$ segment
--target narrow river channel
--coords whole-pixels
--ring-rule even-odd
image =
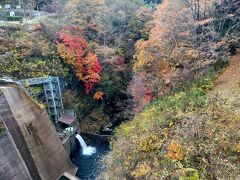
[[[88,146],[95,147],[97,152],[91,155],[83,155],[82,148],[79,144],[78,149],[74,155],[72,159],[73,163],[78,167],[78,171],[76,175],[76,176],[82,180],[92,180],[96,179],[96,177],[103,169],[104,168],[99,161],[103,155],[107,154],[109,150],[109,146],[107,143],[97,142],[91,141],[93,142],[88,143]]]

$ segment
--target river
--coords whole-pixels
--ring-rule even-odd
[[[93,142],[88,143],[87,142],[88,146],[95,147],[97,152],[90,156],[86,155],[83,155],[82,149],[81,146],[78,146],[78,149],[74,155],[72,159],[72,161],[78,168],[78,170],[76,176],[82,180],[92,180],[96,179],[96,177],[103,169],[104,168],[99,161],[103,155],[107,154],[109,150],[109,146],[107,143],[103,143],[97,142],[91,141]]]

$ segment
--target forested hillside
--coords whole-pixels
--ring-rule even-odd
[[[236,1],[204,1],[166,0],[158,6],[150,22],[152,26],[147,40],[140,40],[136,43],[133,64],[133,77],[128,88],[132,95],[136,114],[132,121],[124,124],[117,128],[112,143],[112,151],[103,160],[108,169],[101,175],[99,179],[115,179],[114,177],[121,179],[218,179],[239,179],[239,143],[240,133],[238,103],[230,94],[234,92],[236,98],[239,93],[237,82],[239,71],[236,67],[239,60],[239,52],[230,62],[230,66],[222,76],[228,77],[229,85],[221,85],[225,88],[219,89],[217,85],[220,80],[215,81],[222,69],[227,66],[230,57],[236,53],[239,46],[239,17],[240,4]]]
[[[95,0],[91,1],[79,0],[72,0],[66,1],[62,1],[36,1],[27,9],[35,8],[38,3],[47,15],[40,18],[24,22],[24,24],[13,24],[9,25],[6,23],[1,26],[1,60],[0,71],[1,75],[15,77],[19,79],[26,78],[48,76],[46,75],[58,76],[67,82],[63,95],[65,108],[74,110],[77,114],[79,119],[86,118],[81,122],[87,125],[82,126],[84,131],[98,132],[104,125],[113,126],[131,118],[132,114],[131,107],[132,107],[131,96],[127,91],[128,82],[131,80],[131,65],[134,52],[134,45],[137,40],[147,38],[149,28],[144,25],[150,20],[155,6],[154,2],[134,1],[127,0],[121,1],[108,0],[104,1]],[[31,90],[41,102],[41,89],[37,88]],[[99,121],[95,122],[85,116],[89,115]]]
[[[240,2],[236,0],[84,0],[28,0],[24,5],[24,1],[8,1],[4,3],[19,4],[23,7],[23,22],[0,21],[0,75],[20,79],[51,76],[59,76],[63,84],[63,98],[64,108],[75,111],[80,124],[81,131],[102,134],[106,133],[113,135],[111,142],[111,152],[101,159],[105,169],[98,179],[180,179],[184,180],[211,179],[240,179],[240,134],[239,103],[237,98],[240,94],[239,81],[240,13]],[[41,87],[26,87],[43,109],[47,107]],[[228,85],[219,86],[228,81],[233,82]],[[41,12],[37,17],[32,12]],[[234,91],[236,96],[229,95]]]

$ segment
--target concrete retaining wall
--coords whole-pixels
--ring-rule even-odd
[[[65,141],[63,145],[64,145],[64,147],[66,150],[69,156],[72,157],[75,153],[77,149],[77,147],[75,135],[70,136],[66,141]]]

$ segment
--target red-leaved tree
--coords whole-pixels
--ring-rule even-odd
[[[57,48],[60,55],[66,62],[66,63],[70,65],[74,68],[76,75],[79,79],[85,83],[85,88],[86,94],[89,94],[95,84],[99,83],[101,80],[100,74],[102,70],[101,66],[97,57],[95,53],[91,51],[88,51],[88,44],[86,40],[80,36],[73,36],[70,32],[62,31],[59,34],[59,40],[57,44]]]

